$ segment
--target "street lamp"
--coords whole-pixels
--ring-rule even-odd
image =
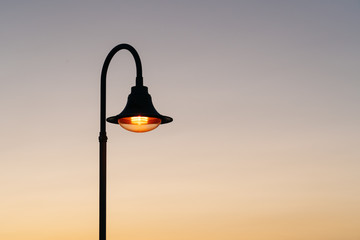
[[[157,112],[152,103],[151,97],[146,86],[143,86],[142,69],[140,58],[136,50],[131,46],[127,44],[119,44],[110,51],[104,62],[101,74],[100,105],[100,132],[99,136],[100,154],[100,168],[99,201],[99,240],[106,240],[106,144],[107,140],[106,129],[106,121],[111,123],[118,124],[125,129],[134,132],[145,132],[153,130],[161,124],[170,123],[173,119],[170,117],[161,115]],[[106,119],[106,77],[109,64],[115,54],[122,49],[128,50],[133,56],[135,61],[137,74],[136,79],[136,86],[131,88],[131,93],[128,97],[128,101],[123,111],[117,115]]]

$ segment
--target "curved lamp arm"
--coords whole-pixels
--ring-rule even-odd
[[[106,77],[109,65],[114,55],[119,51],[123,49],[130,51],[134,58],[136,66],[136,70],[137,74],[136,79],[136,86],[143,86],[142,69],[141,61],[139,56],[137,52],[131,45],[127,44],[119,44],[110,51],[105,60],[102,68],[101,77],[101,85],[100,90],[101,88],[100,99],[100,138],[106,138],[106,132],[105,134],[106,128]]]

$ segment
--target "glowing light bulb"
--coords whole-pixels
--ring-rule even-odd
[[[129,131],[136,132],[145,132],[150,131],[156,128],[160,125],[161,121],[161,119],[152,117],[136,116],[133,117],[129,117],[121,118],[117,122],[121,125],[120,126]]]
[[[131,124],[141,125],[148,124],[148,117],[144,117],[138,116],[136,117],[131,117]]]

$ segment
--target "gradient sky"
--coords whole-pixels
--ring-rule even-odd
[[[189,1],[30,1],[2,0],[0,6],[0,112],[1,147],[0,156],[0,240],[96,240],[98,236],[98,167],[99,87],[101,67],[108,52],[118,43],[129,43],[137,49],[142,60],[145,85],[149,87],[155,106],[160,113],[174,117],[174,122],[160,127],[153,132],[138,134],[124,131],[121,127],[108,124],[108,239],[147,240],[360,240],[360,109],[360,1],[309,1]],[[135,78],[135,65],[129,52],[120,51],[111,62],[108,77],[108,117],[122,111]]]

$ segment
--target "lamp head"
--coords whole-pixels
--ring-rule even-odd
[[[144,86],[135,86],[131,88],[131,93],[128,97],[128,101],[123,111],[118,115],[107,118],[107,122],[111,123],[118,124],[125,129],[134,132],[145,132],[150,131],[156,128],[161,124],[172,122],[174,120],[170,117],[161,115],[156,110],[153,105],[151,97],[148,92],[148,88]]]

